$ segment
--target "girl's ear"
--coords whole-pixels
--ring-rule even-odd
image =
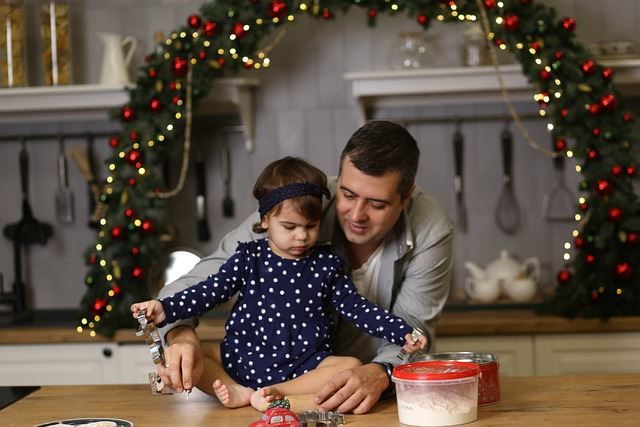
[[[268,230],[268,223],[267,218],[268,220],[268,214],[262,217],[261,220],[260,224],[261,226],[265,231]]]

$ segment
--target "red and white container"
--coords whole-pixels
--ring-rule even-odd
[[[475,363],[479,365],[481,372],[478,388],[478,406],[489,405],[500,401],[499,364],[497,356],[491,353],[477,352],[444,352],[442,353],[436,353],[420,355],[415,359],[416,361],[437,360],[449,360]]]
[[[480,368],[476,363],[442,360],[434,360],[412,363],[398,366],[393,370],[392,380],[396,385],[396,391],[399,421],[406,425],[423,427],[459,425],[477,420],[478,396],[478,379],[480,375]]]

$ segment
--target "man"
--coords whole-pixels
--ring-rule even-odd
[[[351,269],[351,276],[362,295],[406,320],[409,324],[420,327],[428,334],[429,346],[433,346],[435,325],[448,295],[452,268],[451,246],[452,242],[452,226],[446,215],[433,199],[416,188],[414,183],[420,153],[415,140],[402,126],[386,121],[374,121],[364,125],[352,136],[341,155],[338,179],[330,180],[331,200],[325,205],[319,241],[329,241],[337,253],[343,256]],[[361,332],[343,319],[336,317],[336,354],[358,357],[364,365],[338,373],[317,394],[314,400],[322,409],[359,414],[368,412],[382,395],[394,391],[390,376],[400,348]],[[192,323],[167,325],[163,330],[168,346],[165,354],[168,368],[160,367],[158,371],[163,381],[180,391],[196,385],[205,392],[212,393],[212,377],[207,365],[211,350],[204,344],[200,344]],[[160,293],[160,297],[174,293],[205,278],[219,267],[234,251],[238,242],[261,237],[251,232],[252,225],[258,220],[255,213],[239,227],[223,238],[217,251],[202,260],[191,272],[164,288]]]

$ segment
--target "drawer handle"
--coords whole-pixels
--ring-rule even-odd
[[[105,357],[110,358],[113,354],[113,350],[110,348],[107,347],[103,348],[102,352]]]

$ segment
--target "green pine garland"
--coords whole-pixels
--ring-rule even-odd
[[[268,56],[259,48],[278,27],[294,23],[297,16],[307,14],[321,20],[329,20],[353,7],[365,9],[368,25],[374,25],[380,14],[405,14],[416,18],[417,24],[426,30],[433,20],[452,23],[478,19],[479,6],[486,11],[491,28],[490,42],[513,52],[522,65],[523,72],[536,88],[538,101],[553,127],[557,155],[571,154],[581,162],[582,174],[579,230],[574,231],[574,255],[565,269],[558,273],[559,286],[556,297],[550,302],[549,311],[566,316],[608,317],[615,315],[640,315],[640,209],[632,182],[637,179],[638,135],[634,116],[621,109],[619,95],[611,80],[612,71],[593,61],[589,52],[575,40],[573,18],[558,18],[553,8],[526,0],[306,0],[291,1],[265,0],[218,0],[203,4],[199,15],[192,15],[147,57],[126,105],[113,113],[114,119],[122,122],[123,133],[109,141],[114,151],[107,162],[110,174],[105,183],[101,201],[106,209],[96,241],[87,251],[86,292],[82,300],[78,331],[111,336],[120,328],[136,326],[129,312],[130,303],[150,298],[148,284],[162,256],[166,226],[166,200],[148,195],[165,189],[161,177],[161,166],[168,156],[179,155],[185,131],[187,73],[191,72],[193,105],[209,93],[211,82],[225,70],[231,73],[243,68],[256,70],[269,65]]]

